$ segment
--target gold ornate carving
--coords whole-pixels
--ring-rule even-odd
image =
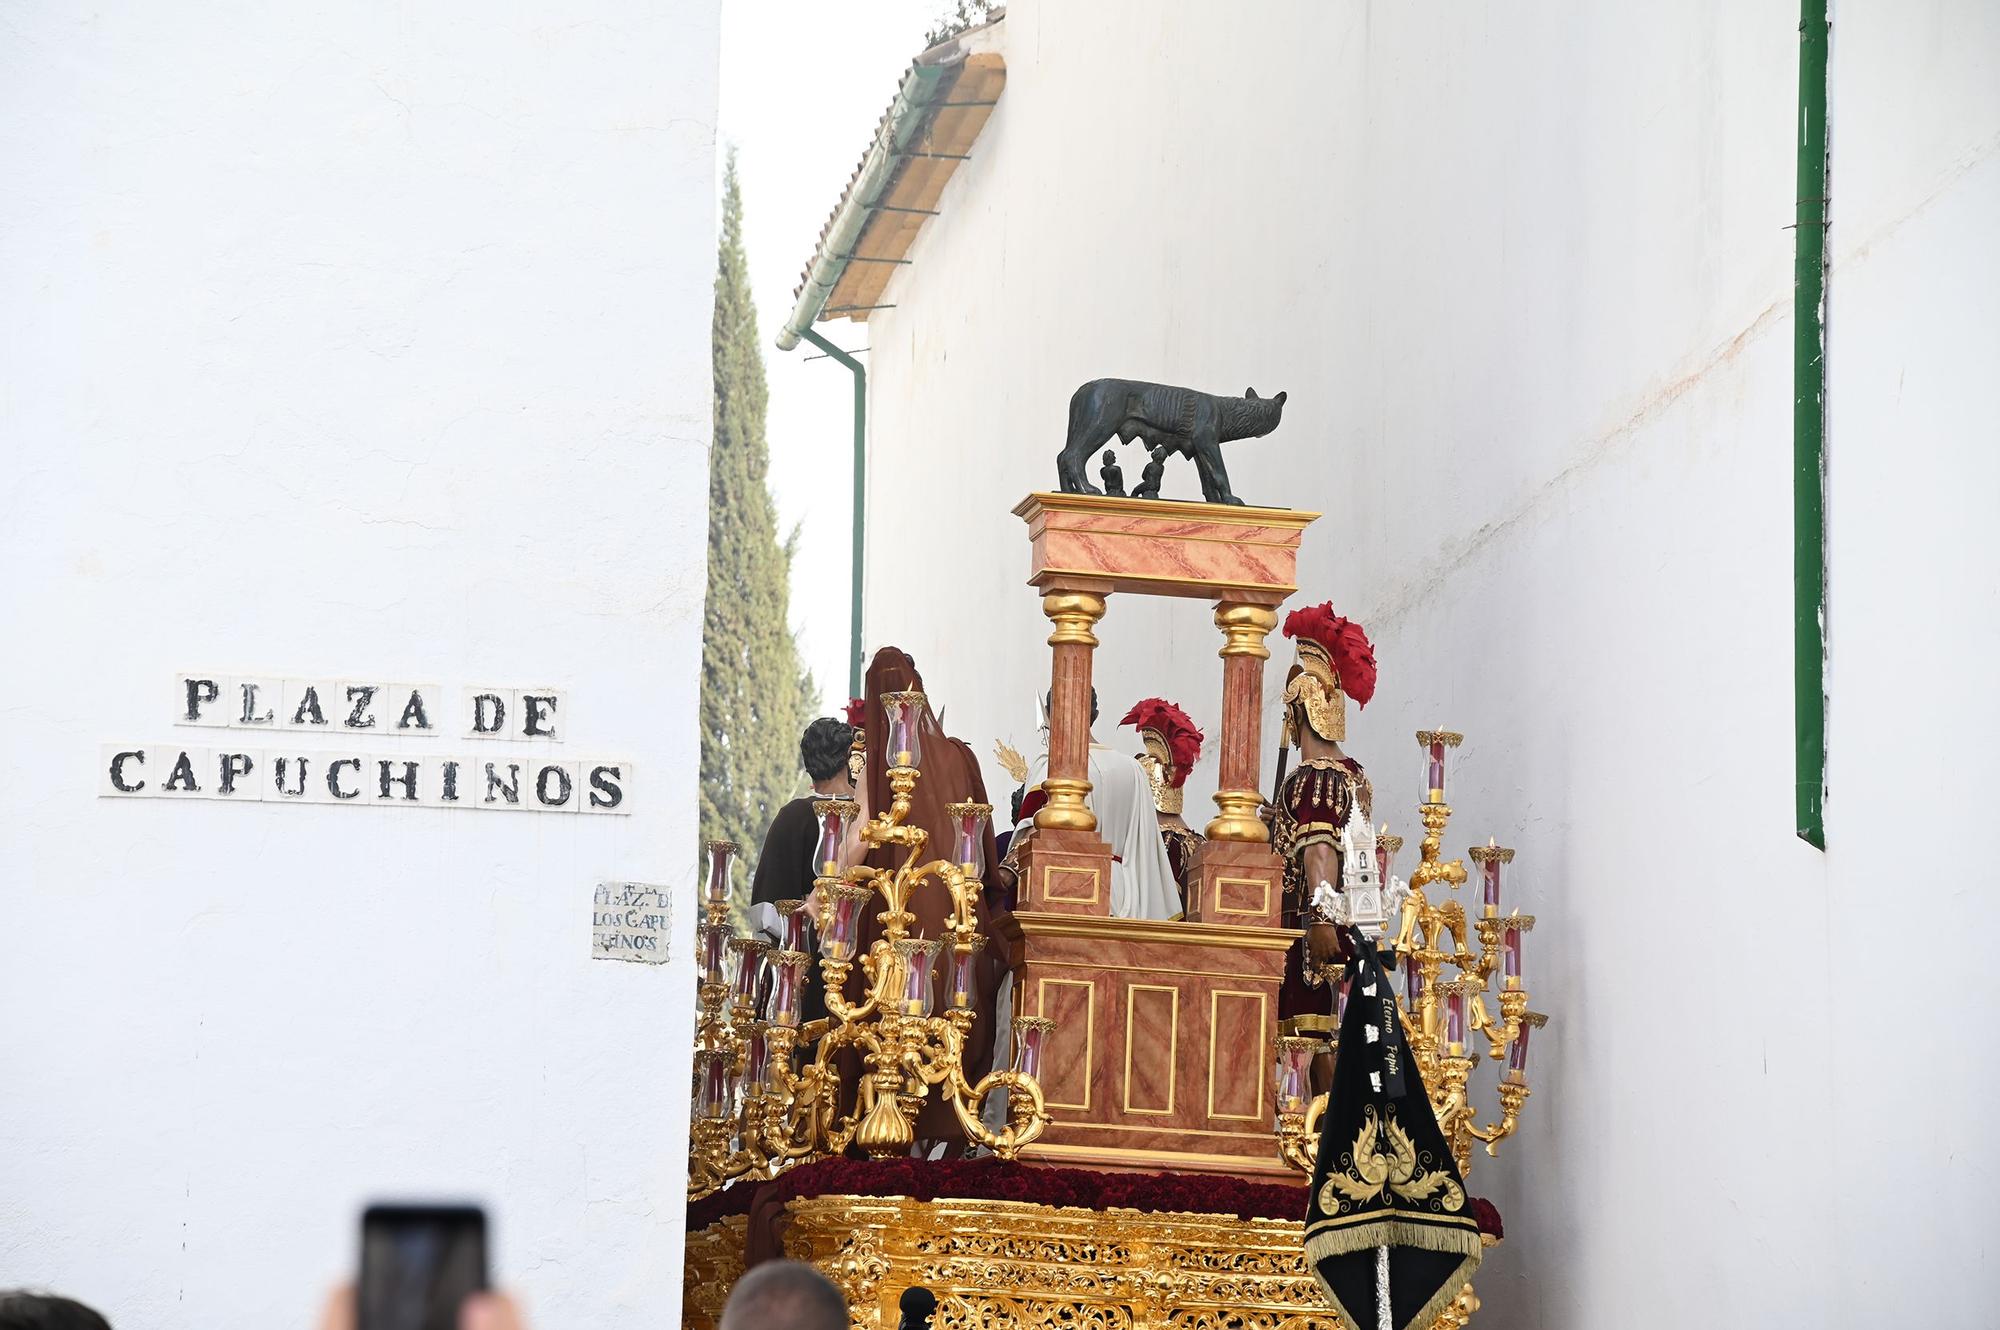
[[[1301,1223],[1188,1213],[1148,1214],[1118,1208],[1102,1212],[1018,1202],[824,1196],[790,1201],[785,1254],[813,1263],[842,1289],[858,1330],[889,1330],[897,1321],[896,1302],[904,1286],[923,1285],[938,1296],[937,1328],[1007,1327],[1041,1330],[1337,1330],[1339,1323],[1304,1263]]]

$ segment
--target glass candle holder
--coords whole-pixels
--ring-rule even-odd
[[[726,985],[729,977],[727,968],[728,954],[727,944],[732,933],[726,925],[704,923],[697,925],[697,950],[701,984]]]
[[[1026,1076],[1040,1079],[1047,1040],[1055,1027],[1054,1019],[1045,1017],[1016,1016],[1013,1020],[1013,1069]]]
[[[780,919],[780,936],[779,947],[788,950],[806,951],[812,949],[807,945],[810,932],[810,918],[801,900],[781,900],[775,903],[775,909]]]
[[[696,1083],[695,1113],[700,1120],[721,1121],[728,1115],[731,1098],[730,1073],[731,1054],[720,1049],[697,1049],[695,1053]]]
[[[1414,1015],[1420,1010],[1424,989],[1422,969],[1412,957],[1405,957],[1404,962],[1407,967],[1405,978],[1406,1003],[1409,1011]]]
[[[709,867],[705,895],[708,902],[720,904],[729,902],[732,894],[732,866],[739,847],[733,842],[725,840],[710,840],[707,844]]]
[[[1487,845],[1471,847],[1468,853],[1478,866],[1481,880],[1483,913],[1489,918],[1498,915],[1502,896],[1502,868],[1513,860],[1515,852],[1512,848],[1499,846],[1490,836]]]
[[[936,941],[917,938],[904,938],[893,943],[900,980],[898,985],[897,1010],[906,1016],[924,1016],[929,1015],[933,999],[933,963],[941,945]]]
[[[1342,978],[1336,986],[1336,1001],[1335,1020],[1336,1030],[1344,1020],[1345,1010],[1348,1003],[1351,984],[1351,979]]]
[[[796,1027],[800,1023],[802,991],[811,957],[804,951],[784,949],[770,953],[769,960],[773,974],[773,991],[771,1023],[788,1028]]]
[[[1451,1050],[1462,1051],[1466,1040],[1467,1008],[1467,995],[1463,986],[1455,982],[1439,986],[1444,997],[1445,1041]]]
[[[919,767],[921,760],[920,737],[920,722],[927,706],[927,699],[921,691],[908,690],[882,694],[880,700],[885,713],[887,736],[885,751],[888,766],[914,769]]]
[[[732,993],[736,1003],[753,1008],[763,981],[765,956],[770,949],[770,944],[761,938],[733,937],[728,940],[728,947],[733,954],[731,968],[733,978]]]
[[[1513,989],[1522,987],[1522,955],[1524,935],[1533,928],[1533,916],[1508,915],[1503,920],[1502,943],[1502,971],[1505,988]]]
[[[993,811],[992,805],[973,802],[955,802],[946,806],[954,839],[953,858],[969,878],[983,877],[985,829]]]
[[[1309,1067],[1313,1057],[1320,1047],[1318,1040],[1297,1036],[1282,1036],[1277,1039],[1274,1078],[1277,1113],[1304,1115],[1311,1098]]]
[[[824,889],[819,923],[821,957],[836,961],[852,961],[856,952],[863,909],[875,893],[871,887],[846,884],[840,884]]]
[[[746,1051],[742,1080],[746,1095],[759,1095],[765,1087],[768,1077],[769,1048],[766,1022],[754,1021],[744,1026]]]
[[[816,854],[819,877],[836,878],[842,869],[839,860],[843,846],[859,813],[859,805],[856,800],[847,798],[814,799],[812,808],[821,825]]]
[[[967,1010],[973,1005],[976,995],[977,963],[987,940],[984,935],[974,934],[952,947],[947,974],[949,1006],[954,1010]]]
[[[1506,1079],[1515,1083],[1525,1083],[1528,1065],[1530,1034],[1532,1030],[1546,1026],[1547,1015],[1531,1011],[1523,1014],[1515,1039],[1509,1045]]]
[[[1422,770],[1421,787],[1424,792],[1422,803],[1437,805],[1446,804],[1450,781],[1451,770],[1455,763],[1456,752],[1464,737],[1458,733],[1439,729],[1419,731],[1416,736],[1422,755]]]

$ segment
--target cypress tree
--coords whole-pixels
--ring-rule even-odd
[[[709,463],[709,536],[701,690],[700,823],[704,839],[729,839],[742,846],[736,908],[739,918],[747,908],[749,875],[770,817],[805,784],[798,762],[798,741],[816,694],[790,627],[788,595],[792,542],[778,539],[776,510],[767,483],[769,458],[765,430],[767,388],[742,238],[742,202],[733,149],[727,159],[712,329],[713,385],[713,440]]]

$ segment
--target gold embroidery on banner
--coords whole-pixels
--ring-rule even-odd
[[[1320,1207],[1327,1215],[1345,1214],[1373,1201],[1393,1205],[1395,1197],[1428,1206],[1435,1213],[1459,1211],[1466,1200],[1461,1187],[1431,1159],[1428,1152],[1419,1152],[1409,1134],[1397,1122],[1393,1105],[1381,1119],[1372,1105],[1365,1108],[1363,1122],[1351,1146],[1342,1152],[1318,1194]]]

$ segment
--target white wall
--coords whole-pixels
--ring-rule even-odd
[[[1977,1047],[1989,995],[1969,941],[2000,925],[1987,849],[1972,845],[1984,744],[2000,727],[1988,666],[1996,641],[1992,368],[2000,187],[2000,24],[1970,0],[1835,15],[1831,377],[1832,794],[1824,855],[1793,837],[1790,479],[1796,4],[1666,6],[1054,4],[1017,0],[1005,21],[1006,96],[872,323],[869,641],[907,647],[960,735],[1032,742],[1031,697],[1046,682],[1045,634],[1013,502],[1052,483],[1071,389],[1115,374],[1291,396],[1280,433],[1227,451],[1240,495],[1326,512],[1306,536],[1300,604],[1328,598],[1369,625],[1383,666],[1378,700],[1349,723],[1389,821],[1411,831],[1413,729],[1435,721],[1469,733],[1450,848],[1496,836],[1518,847],[1516,901],[1541,917],[1528,960],[1537,1007],[1552,1012],[1522,1133],[1471,1178],[1505,1213],[1510,1235],[1477,1282],[1493,1325],[1980,1325],[1987,1248],[1969,1215],[2000,1178],[1989,1127],[1997,1073]],[[1137,696],[1165,691],[1214,733],[1220,673],[1205,605],[1113,599],[1097,675],[1112,720]],[[897,510],[926,515],[946,555],[898,563]],[[1195,773],[1191,813],[1213,788],[1212,759]],[[1183,462],[1168,494],[1200,494]]]
[[[12,803],[0,831],[0,1285],[45,1284],[101,1305],[121,1327],[303,1325],[351,1264],[358,1206],[373,1196],[473,1195],[492,1209],[498,1276],[523,1292],[538,1325],[648,1326],[677,1323],[690,1018],[685,969],[589,961],[591,885],[602,877],[685,883],[691,875],[713,257],[716,0],[661,7],[434,5],[45,7],[13,17],[0,61],[0,291],[5,584],[0,723]],[[171,672],[187,668],[568,687],[574,708],[568,755],[610,752],[634,761],[633,816],[598,818],[97,799],[99,742],[173,739]]]

